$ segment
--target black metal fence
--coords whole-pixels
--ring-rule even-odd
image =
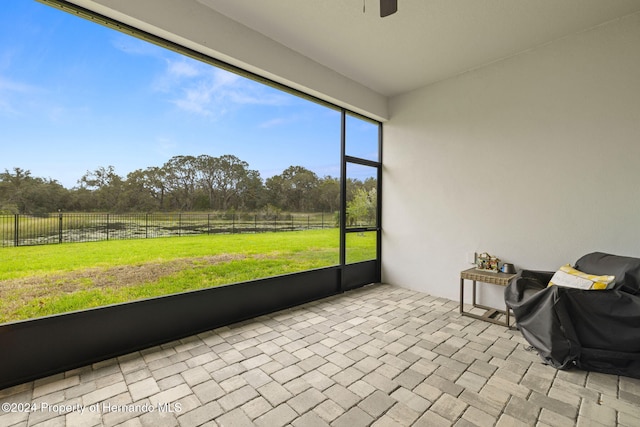
[[[333,228],[337,227],[334,214],[326,213],[295,214],[203,213],[160,213],[146,214],[142,213],[122,214],[100,213],[58,213],[54,214],[34,216],[28,215],[0,215],[0,240],[3,247],[16,246],[25,246],[108,240],[113,239],[133,239],[208,234],[258,233]]]

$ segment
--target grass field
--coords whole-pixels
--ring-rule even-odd
[[[178,237],[138,240],[123,240],[57,245],[7,248],[0,249],[0,323],[31,318],[221,285],[324,267],[338,264],[339,252],[339,232],[335,229],[292,232]],[[375,232],[361,235],[350,235],[348,241],[348,263],[375,258]]]

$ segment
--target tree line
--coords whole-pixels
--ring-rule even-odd
[[[70,189],[65,188],[56,179],[33,177],[29,171],[17,167],[0,174],[0,213],[11,214],[40,214],[60,211],[83,212],[101,211],[116,212],[196,211],[266,211],[273,214],[279,211],[300,212],[334,212],[339,209],[340,197],[340,179],[330,176],[320,177],[312,171],[301,166],[290,166],[281,173],[263,180],[258,171],[249,168],[249,164],[233,155],[214,157],[209,155],[191,156],[173,156],[162,166],[136,170],[122,177],[117,174],[113,166],[101,167],[93,171],[88,171],[77,181],[78,185]],[[347,199],[351,210],[368,211],[371,216],[372,204],[375,199],[376,179],[368,178],[363,181],[350,179],[347,185]]]

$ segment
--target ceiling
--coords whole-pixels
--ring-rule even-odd
[[[196,0],[221,14],[385,96],[394,96],[476,68],[626,15],[640,11],[640,0],[398,0],[398,13],[385,18],[379,18],[379,0]]]

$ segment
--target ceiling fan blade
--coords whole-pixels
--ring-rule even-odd
[[[397,12],[397,0],[380,0],[380,17],[384,17],[388,16]]]

